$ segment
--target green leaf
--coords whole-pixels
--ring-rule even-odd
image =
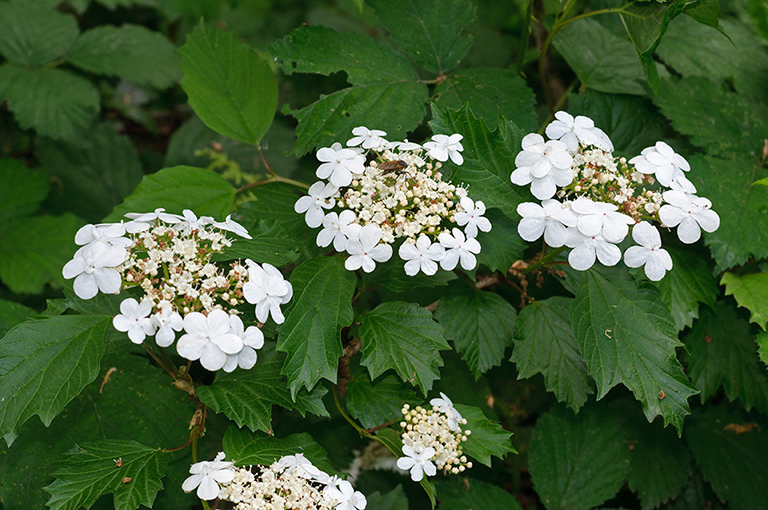
[[[496,485],[476,479],[467,478],[462,480],[456,479],[438,480],[436,484],[440,502],[440,510],[464,510],[471,509],[494,510],[522,510],[520,503],[507,491]]]
[[[720,499],[728,502],[732,510],[751,510],[765,507],[768,500],[768,466],[764,461],[768,452],[768,424],[764,419],[719,407],[704,408],[693,415],[686,428],[685,438],[693,452],[696,462]]]
[[[459,110],[467,104],[479,118],[484,120],[490,129],[495,129],[502,118],[513,122],[523,130],[528,132],[537,130],[535,109],[535,96],[524,80],[519,75],[508,69],[492,68],[472,68],[459,70],[451,74],[436,87],[437,100],[436,106],[443,110],[449,109]]]
[[[293,434],[283,438],[278,438],[260,433],[252,434],[245,430],[230,426],[223,437],[222,448],[226,454],[226,458],[234,460],[237,466],[258,465],[264,465],[268,466],[283,456],[301,453],[317,467],[330,474],[338,473],[331,464],[325,451],[308,433]]]
[[[625,441],[624,433],[614,416],[597,407],[587,407],[576,415],[559,406],[539,418],[532,436],[529,457],[529,469],[534,486],[546,509],[586,510],[598,506],[618,492],[629,472],[629,453]]]
[[[716,262],[715,271],[720,272],[737,265],[743,264],[752,257],[759,259],[768,256],[768,217],[765,213],[768,208],[768,187],[750,185],[765,172],[755,165],[754,159],[744,155],[733,155],[729,160],[697,155],[689,159],[692,167],[698,173],[695,182],[700,194],[710,199],[721,220],[720,226],[716,232],[703,234],[704,241],[710,249]]]
[[[19,303],[4,300],[0,300],[0,339],[14,326],[25,321],[36,314],[36,311]]]
[[[391,48],[370,37],[352,32],[339,32],[324,26],[302,26],[293,31],[287,36],[273,43],[270,49],[281,69],[288,75],[295,73],[312,73],[326,75],[343,70],[347,74],[349,82],[353,85],[360,85],[380,83],[392,83],[403,80],[414,81],[418,79],[418,75],[406,58]]]
[[[482,119],[477,119],[468,106],[459,111],[433,109],[434,120],[429,123],[435,134],[446,134],[459,133],[463,135],[462,143],[465,162],[459,167],[449,166],[451,170],[451,181],[455,184],[463,183],[469,186],[469,196],[474,200],[483,200],[487,208],[497,207],[510,218],[517,218],[516,208],[523,200],[517,187],[512,185],[510,178],[511,170],[515,167],[514,162],[515,156],[519,149],[523,133],[513,122],[500,122],[497,130],[491,132]]]
[[[758,354],[761,361],[766,365],[768,365],[768,332],[763,331],[763,332],[758,333],[756,340],[758,347]]]
[[[758,273],[739,276],[733,273],[727,272],[722,277],[720,283],[726,287],[725,296],[733,295],[739,306],[746,308],[750,311],[750,322],[757,323],[764,331],[768,322],[768,273]]]
[[[424,103],[428,97],[426,85],[415,81],[400,80],[389,83],[380,83],[366,84],[346,88],[322,97],[314,103],[299,110],[291,110],[285,106],[282,113],[293,115],[299,124],[296,130],[297,142],[294,151],[297,155],[304,155],[316,146],[328,146],[337,141],[344,141],[352,137],[351,130],[363,124],[387,132],[387,139],[394,140],[404,137],[406,133],[418,127],[425,115]]]
[[[247,45],[238,41],[233,33],[211,28],[201,23],[187,38],[186,44],[179,50],[184,74],[181,84],[188,96],[190,105],[203,122],[216,132],[237,140],[257,146],[271,124],[277,107],[277,87],[274,75],[268,63]]]
[[[472,431],[466,442],[461,445],[464,452],[485,466],[491,467],[491,455],[501,459],[508,453],[517,453],[510,440],[512,433],[505,430],[499,424],[488,419],[479,408],[455,403],[455,408],[467,422],[461,429]]]
[[[7,100],[8,108],[14,114],[19,125],[24,129],[35,129],[38,134],[56,139],[70,140],[83,136],[85,130],[99,111],[100,103],[99,93],[89,81],[72,73],[58,69],[23,69],[8,63],[0,65],[0,98]]]
[[[142,504],[151,508],[157,494],[163,487],[161,480],[168,464],[168,455],[155,448],[149,447],[132,440],[105,440],[101,441],[81,444],[73,453],[64,454],[62,461],[65,466],[53,473],[57,480],[44,489],[52,495],[46,506],[56,510],[75,510],[83,506],[89,509],[101,495],[114,493],[114,509],[119,510],[135,510]],[[122,466],[117,468],[115,462],[117,458],[122,458]]]
[[[298,411],[303,417],[308,412],[320,416],[329,416],[321,399],[328,391],[320,386],[309,392],[299,392],[294,401],[291,397],[285,377],[280,375],[282,361],[270,353],[259,352],[259,360],[252,370],[238,370],[228,374],[224,373],[218,374],[213,384],[199,387],[197,393],[201,401],[217,413],[223,413],[240,427],[245,425],[252,431],[260,430],[266,432],[272,431],[272,406],[277,405],[287,409]]]
[[[385,376],[373,383],[368,375],[363,371],[355,372],[347,385],[346,406],[351,416],[360,422],[364,428],[370,429],[402,417],[401,410],[404,404],[417,405],[421,403],[421,399],[417,399],[416,394],[412,389],[405,386],[392,375]]]
[[[708,510],[727,510],[727,508],[712,491],[698,470],[693,469],[687,484],[680,495],[668,503],[659,507],[664,510],[698,510],[705,508]]]
[[[161,89],[167,88],[176,83],[181,77],[181,69],[174,45],[162,34],[137,25],[124,24],[119,27],[107,26],[100,26],[84,32],[67,55],[67,60],[76,66],[90,72],[115,76],[144,85],[148,85]]]
[[[379,19],[394,41],[404,48],[420,66],[433,73],[440,74],[455,68],[466,55],[472,44],[472,36],[460,33],[473,22],[475,17],[475,8],[470,2],[462,0],[374,0],[370,3],[375,10]]]
[[[0,279],[13,291],[19,293],[37,294],[42,293],[46,284],[50,284],[53,288],[60,288],[63,282],[62,268],[75,252],[74,235],[83,224],[82,220],[70,214],[59,216],[39,216],[17,219],[0,226],[0,231],[3,241],[0,245]]]
[[[99,377],[65,407],[46,429],[39,420],[28,421],[11,448],[0,445],[0,500],[4,501],[4,510],[43,509],[49,496],[42,488],[51,482],[50,474],[65,452],[72,449],[76,443],[106,439],[134,439],[146,444],[173,447],[184,443],[189,435],[187,427],[194,409],[186,394],[168,384],[168,375],[140,356],[128,355],[124,351],[103,358]],[[166,486],[178,488],[187,476],[190,462],[188,450],[167,455],[173,459],[166,478]],[[171,490],[174,508],[190,504],[196,499],[193,494],[186,495],[179,490]],[[105,385],[103,376],[112,368],[116,369],[110,375]],[[165,493],[160,493],[154,508],[162,508],[159,503]],[[215,431],[209,428],[209,437],[216,437]],[[131,343],[124,337],[125,344]]]
[[[613,142],[616,149],[613,154],[625,156],[629,158],[639,154],[643,148],[655,145],[658,140],[669,139],[672,134],[667,120],[659,114],[657,108],[646,98],[636,96],[620,94],[609,94],[589,89],[582,94],[569,96],[568,111],[574,115],[584,115],[594,120],[596,126],[604,130]]]
[[[252,239],[246,239],[238,238],[226,252],[214,258],[214,260],[229,260],[249,258],[260,263],[268,263],[279,267],[293,263],[300,257],[296,243],[278,223],[261,220],[257,229],[248,229]]]
[[[236,190],[223,178],[214,172],[194,167],[179,166],[163,169],[153,174],[145,176],[133,192],[107,217],[107,221],[120,221],[127,212],[147,212],[163,206],[169,213],[181,213],[183,209],[190,209],[198,216],[207,215],[221,221],[232,211]]]
[[[630,470],[628,477],[629,488],[637,493],[644,510],[656,508],[671,498],[675,498],[681,492],[688,482],[691,464],[691,454],[684,441],[680,440],[671,429],[665,429],[659,422],[649,424],[636,413],[633,405],[615,409],[622,418],[629,448]]]
[[[401,484],[398,484],[394,489],[382,495],[378,490],[366,496],[367,501],[366,510],[409,510],[408,500]]]
[[[390,369],[394,369],[401,379],[419,387],[425,394],[430,390],[435,379],[439,378],[438,369],[443,363],[438,350],[450,348],[444,337],[443,328],[433,320],[430,312],[416,304],[397,301],[383,303],[362,317],[359,333],[363,343],[361,364],[367,367],[371,377],[375,378]]]
[[[656,52],[662,61],[683,76],[698,76],[719,79],[732,80],[736,91],[756,101],[765,101],[765,84],[768,79],[768,56],[764,50],[763,44],[748,27],[735,20],[725,19],[721,20],[726,36],[715,32],[712,28],[687,17],[680,17],[669,28]]]
[[[517,222],[510,219],[496,208],[487,211],[485,216],[491,221],[492,231],[488,233],[479,232],[478,239],[481,245],[482,250],[477,256],[478,264],[487,266],[491,271],[499,271],[505,275],[515,261],[523,259],[524,251],[530,246],[519,235],[517,231]]]
[[[286,106],[283,111],[292,115],[298,120],[296,154],[305,154],[317,145],[326,146],[349,138],[354,127],[362,125],[386,131],[390,140],[399,138],[417,127],[425,115],[424,103],[428,96],[427,86],[418,81],[418,75],[405,57],[374,39],[361,34],[337,32],[329,28],[317,26],[305,26],[297,29],[284,38],[274,43],[270,49],[284,73],[316,73],[326,75],[344,70],[352,86],[321,97],[317,102],[298,110],[291,110]]]
[[[0,223],[4,224],[10,219],[35,213],[48,194],[48,176],[40,169],[28,169],[21,160],[7,158],[0,160],[0,182],[4,183],[0,190]]]
[[[529,378],[540,372],[543,376],[547,390],[553,392],[558,400],[565,403],[576,412],[584,405],[589,395],[594,392],[592,381],[588,374],[587,366],[582,359],[569,319],[569,312],[573,299],[556,296],[543,300],[534,302],[521,309],[516,325],[517,334],[511,359],[516,365],[518,372],[518,379]]]
[[[392,454],[396,457],[400,457],[402,454],[402,443],[400,435],[398,432],[391,428],[384,428],[377,433],[376,438],[379,442],[389,449]],[[428,480],[428,477],[423,477],[420,482],[421,485],[430,501],[431,508],[434,510],[436,502],[436,492],[434,484]]]
[[[143,176],[141,163],[131,141],[126,137],[118,135],[114,128],[106,124],[101,124],[90,133],[87,139],[72,143],[44,139],[39,142],[36,153],[42,164],[48,168],[59,181],[52,198],[61,207],[94,222],[101,220],[117,205],[136,188]]]
[[[0,400],[4,404],[0,411],[0,432],[10,447],[24,422],[36,413],[47,427],[54,418],[72,398],[79,394],[86,385],[95,379],[99,369],[99,363],[104,352],[107,328],[111,326],[111,317],[97,316],[60,316],[41,320],[25,322],[14,327],[0,340]]]
[[[643,69],[630,42],[612,33],[595,20],[583,19],[575,23],[571,23],[560,30],[553,39],[554,46],[568,63],[584,86],[601,92],[640,95],[646,95],[642,83],[645,77]]]
[[[58,58],[66,53],[78,37],[79,31],[75,18],[39,4],[23,0],[14,0],[0,4],[0,54],[9,61],[22,66],[40,66]]]
[[[506,349],[512,342],[517,314],[514,308],[499,295],[469,287],[464,287],[457,291],[450,291],[442,296],[434,318],[444,327],[446,339],[453,341],[457,350],[465,361],[476,378],[502,362]]]
[[[714,308],[714,312],[706,310],[684,338],[687,351],[688,372],[691,379],[701,392],[701,402],[716,394],[722,385],[726,395],[731,401],[739,397],[748,411],[753,407],[768,413],[768,378],[758,359],[754,335],[750,335],[748,322],[738,316],[735,309],[724,301],[720,301]]]
[[[666,248],[672,257],[674,270],[667,273],[663,279],[655,283],[660,292],[662,301],[669,307],[677,331],[681,331],[686,327],[690,327],[699,315],[700,302],[714,308],[718,290],[717,283],[707,262],[691,251],[684,251],[672,248]]]
[[[309,256],[322,253],[316,246],[315,240],[318,233],[306,225],[303,215],[296,213],[294,209],[294,204],[302,194],[297,187],[283,183],[270,184],[253,188],[249,191],[252,197],[250,201],[238,205],[236,211],[242,218],[242,222],[245,226],[252,225],[257,225],[264,220],[273,221],[286,232],[287,238],[295,241],[296,247],[304,254]]]
[[[739,152],[757,156],[762,147],[763,141],[768,135],[768,125],[765,120],[768,115],[768,109],[765,105],[750,103],[743,97],[727,90],[724,85],[702,77],[691,77],[676,80],[666,79],[661,81],[659,94],[653,98],[663,115],[670,120],[677,131],[688,136],[693,144],[703,149],[710,154],[721,154],[731,152]]]
[[[642,404],[646,418],[651,422],[659,413],[663,417],[665,426],[671,423],[681,433],[684,416],[690,413],[687,399],[698,392],[686,376],[676,357],[675,347],[681,346],[668,310],[661,300],[658,291],[652,286],[632,281],[624,271],[609,268],[604,270],[591,269],[585,272],[582,284],[571,306],[570,318],[582,355],[597,386],[598,399],[603,398],[611,388],[621,383],[628,387]]]
[[[321,257],[307,260],[293,271],[290,279],[294,291],[293,304],[287,314],[278,339],[277,350],[288,353],[282,372],[288,379],[292,397],[302,386],[311,390],[321,378],[336,382],[338,359],[342,354],[340,331],[353,321],[353,311],[350,303],[356,286],[356,276],[344,267],[344,259],[340,257]]]

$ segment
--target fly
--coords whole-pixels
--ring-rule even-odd
[[[388,161],[385,161],[378,165],[379,170],[381,171],[381,175],[393,174],[397,177],[410,174],[407,170],[408,164],[401,160],[392,160]]]

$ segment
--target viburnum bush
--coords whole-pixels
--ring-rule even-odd
[[[768,509],[768,7],[760,0],[581,0],[372,0],[296,2],[113,0],[8,0],[0,2],[0,434],[0,509],[319,509],[336,510],[683,509]]]

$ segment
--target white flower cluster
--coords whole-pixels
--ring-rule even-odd
[[[472,431],[460,429],[460,425],[465,425],[466,421],[453,406],[452,402],[444,393],[440,393],[441,398],[431,399],[432,410],[427,410],[419,406],[413,409],[407,404],[401,410],[405,420],[399,424],[402,426],[403,456],[396,461],[399,469],[410,470],[411,480],[419,482],[425,475],[434,476],[439,469],[447,473],[457,474],[473,466],[463,454],[461,443],[466,441]]]
[[[340,510],[364,510],[367,504],[365,496],[354,489],[348,481],[329,475],[316,467],[301,454],[284,456],[269,466],[249,466],[235,469],[233,462],[223,462],[224,453],[220,452],[213,462],[204,461],[192,465],[190,469],[191,476],[185,480],[181,488],[188,493],[196,488],[199,499],[208,500],[218,499],[235,503],[236,510],[274,510],[297,509]]]
[[[199,360],[206,369],[231,371],[238,367],[250,370],[257,361],[256,351],[263,346],[263,335],[257,326],[246,327],[234,308],[246,301],[254,305],[257,320],[264,323],[270,315],[278,323],[285,321],[279,306],[292,298],[292,286],[274,266],[246,260],[246,266],[234,261],[225,269],[212,262],[212,256],[223,251],[233,243],[223,232],[228,231],[250,240],[247,230],[227,216],[226,222],[217,222],[206,216],[198,218],[188,209],[181,215],[165,213],[163,208],[150,213],[129,213],[127,222],[92,225],[86,225],[76,233],[75,242],[82,246],[62,270],[64,278],[75,278],[74,291],[80,298],[90,299],[100,292],[114,294],[123,289],[139,287],[144,294],[140,302],[133,298],[126,298],[120,305],[120,314],[114,317],[113,324],[118,331],[125,332],[133,343],[141,344],[147,336],[154,336],[158,347],[168,347],[174,343],[177,332],[185,331],[177,343],[177,352],[188,360]]]
[[[335,251],[349,253],[345,266],[349,270],[373,271],[377,262],[385,262],[393,256],[392,244],[402,238],[397,254],[406,261],[405,272],[412,277],[421,271],[428,275],[434,275],[439,265],[442,269],[450,271],[459,265],[466,270],[474,269],[481,247],[476,238],[479,231],[488,232],[491,228],[491,222],[484,217],[485,205],[468,197],[466,189],[442,180],[441,165],[450,158],[457,165],[463,164],[461,135],[436,135],[422,146],[408,141],[390,142],[384,139],[386,132],[358,127],[351,132],[356,136],[347,142],[345,149],[338,142],[317,152],[317,159],[323,163],[317,169],[317,177],[329,180],[316,182],[309,188],[308,195],[299,198],[295,205],[295,212],[304,213],[307,224],[313,228],[322,226],[316,241],[321,248],[333,244]]]
[[[517,211],[523,217],[518,226],[518,232],[524,240],[531,242],[543,236],[547,245],[556,248],[566,246],[572,249],[567,258],[574,269],[587,270],[597,261],[607,266],[613,266],[621,260],[621,251],[617,245],[625,239],[632,227],[632,237],[637,244],[625,250],[624,261],[628,267],[643,267],[650,280],[659,281],[672,266],[672,260],[668,252],[662,248],[660,233],[650,222],[655,221],[668,228],[677,227],[677,235],[683,243],[694,243],[700,238],[702,229],[711,233],[719,227],[720,217],[713,211],[709,200],[695,195],[696,189],[684,174],[690,170],[688,162],[661,140],[630,160],[614,157],[612,141],[589,118],[560,111],[546,129],[547,141],[539,134],[529,134],[522,139],[522,150],[516,157],[516,168],[511,175],[512,182],[519,185],[531,185],[531,192],[542,204],[528,202],[519,205]],[[656,183],[669,189],[650,188]]]

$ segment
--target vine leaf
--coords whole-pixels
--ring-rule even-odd
[[[733,295],[739,305],[748,309],[751,312],[750,321],[756,323],[765,331],[768,320],[768,273],[758,273],[739,276],[733,273],[727,272],[722,276],[720,284],[726,287],[725,295]]]
[[[201,23],[187,38],[185,45],[180,48],[181,65],[184,75],[181,84],[188,97],[189,104],[204,123],[216,132],[236,140],[254,145],[258,144],[271,125],[277,106],[277,84],[270,65],[249,46],[239,41],[232,32],[225,32]]]
[[[411,382],[425,393],[430,390],[434,381],[439,378],[438,368],[443,364],[439,351],[450,348],[444,337],[443,328],[433,320],[430,312],[416,304],[397,301],[389,301],[381,304],[362,318],[359,333],[363,343],[361,364],[367,367],[371,377],[375,378],[390,369],[394,369],[402,380]]]
[[[198,387],[197,393],[202,402],[218,413],[222,413],[241,427],[245,425],[252,431],[260,430],[266,432],[272,430],[271,419],[273,404],[291,410],[296,410],[303,416],[308,412],[320,416],[330,416],[322,402],[322,398],[328,391],[322,387],[316,387],[310,392],[299,392],[294,402],[291,396],[286,379],[280,373],[282,362],[272,353],[259,351],[257,364],[253,370],[237,370],[231,373],[220,373],[211,385]]]
[[[168,455],[155,448],[151,448],[132,440],[105,440],[97,442],[85,443],[76,448],[75,452],[65,454],[61,460],[64,466],[53,473],[56,480],[44,489],[52,495],[47,505],[54,510],[76,510],[82,506],[89,508],[104,494],[114,493],[114,509],[119,510],[135,510],[141,505],[151,508],[157,494],[163,487],[161,479],[164,475],[168,462]],[[115,459],[122,459],[121,467],[116,465]]]
[[[44,65],[64,55],[77,40],[79,33],[77,22],[74,17],[37,3],[23,0],[15,0],[0,3],[0,55],[19,66],[32,67]]]
[[[17,436],[21,426],[33,415],[38,415],[46,427],[84,387],[96,378],[104,351],[107,328],[111,326],[111,316],[78,316],[72,315],[25,322],[14,327],[0,341],[0,402],[4,403],[0,409],[0,431],[9,447]]]
[[[559,401],[564,402],[575,411],[582,407],[590,394],[594,392],[592,380],[589,376],[587,367],[582,358],[568,318],[569,310],[573,300],[569,298],[556,296],[529,304],[521,310],[516,325],[517,334],[511,359],[516,365],[519,379],[533,377],[537,372],[543,375],[547,390],[553,392]]]
[[[385,423],[402,417],[401,410],[404,404],[416,405],[422,402],[416,398],[415,391],[405,386],[392,375],[386,375],[373,383],[370,378],[362,369],[354,372],[347,386],[346,404],[350,415],[357,419],[364,427],[370,429],[381,425]]]
[[[539,418],[532,436],[529,457],[529,467],[533,483],[545,507],[549,510],[586,510],[598,506],[618,492],[625,480],[629,470],[629,452],[626,446],[624,433],[615,416],[598,407],[586,407],[577,416],[559,405]]]
[[[646,418],[651,421],[658,415],[662,415],[665,426],[671,423],[681,433],[684,416],[690,413],[687,398],[699,392],[686,376],[676,356],[675,348],[680,346],[669,311],[661,300],[657,288],[632,281],[625,271],[612,268],[592,269],[584,272],[581,284],[570,309],[570,318],[582,355],[597,386],[598,399],[604,397],[610,389],[620,383],[628,387],[642,404]]]
[[[454,404],[456,409],[468,423],[461,428],[472,431],[467,440],[462,446],[464,452],[485,466],[491,467],[491,455],[500,459],[509,453],[517,453],[510,440],[512,433],[505,430],[499,424],[488,419],[479,408],[460,404]]]
[[[449,291],[441,298],[439,306],[435,313],[435,318],[443,327],[446,333],[446,338],[454,342],[456,349],[467,363],[476,378],[502,362],[506,348],[512,343],[517,314],[514,308],[499,295],[468,287],[457,291]]]
[[[477,479],[462,479],[450,479],[440,480],[436,483],[440,498],[440,510],[462,510],[471,509],[494,510],[522,510],[521,505],[510,492],[496,485]]]
[[[277,350],[288,354],[281,372],[287,376],[292,398],[302,386],[310,391],[321,378],[336,382],[338,359],[342,354],[340,331],[353,321],[353,311],[350,303],[356,286],[356,276],[344,267],[344,259],[340,257],[320,257],[307,260],[293,271],[290,279],[294,290],[293,304],[288,312],[278,338]]]

